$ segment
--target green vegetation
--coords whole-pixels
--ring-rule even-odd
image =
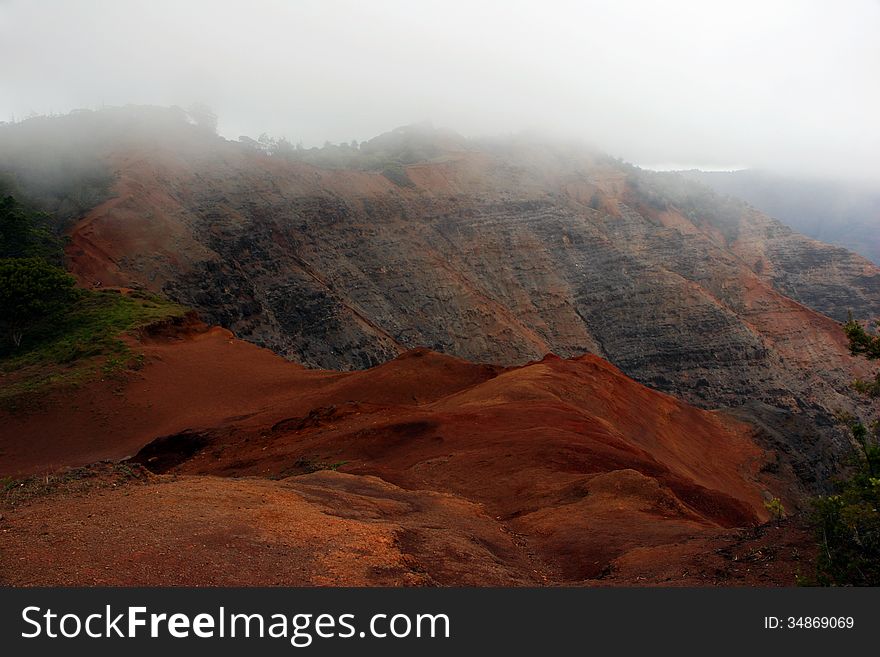
[[[774,520],[783,520],[786,516],[786,512],[784,506],[779,498],[775,497],[763,504]]]
[[[854,473],[838,484],[836,493],[815,499],[813,517],[819,540],[820,549],[817,566],[817,583],[822,585],[880,586],[880,439],[880,426],[876,421],[870,428],[854,417],[846,415],[841,417],[848,426],[859,449],[853,464]],[[844,328],[849,339],[852,353],[873,360],[880,359],[880,338],[867,332],[863,326],[850,318]],[[866,395],[877,397],[880,392],[880,374],[876,383],[855,382],[854,386]]]
[[[73,278],[54,263],[61,261],[61,242],[52,237],[52,230],[45,214],[33,211],[7,196],[0,201],[0,308],[0,405],[12,411],[29,403],[49,386],[78,383],[98,375],[109,376],[139,365],[142,360],[130,350],[122,338],[125,333],[166,318],[183,315],[185,309],[164,300],[137,292],[127,294],[114,290],[92,291],[77,289]]]
[[[50,216],[44,213],[31,210],[21,204],[11,195],[0,197],[0,259],[21,258],[40,258],[54,264],[59,264],[62,246],[61,239],[54,233]]]
[[[395,163],[385,168],[382,172],[383,176],[395,184],[401,187],[414,187],[415,185],[409,177],[404,166],[401,164]]]
[[[99,355],[109,356],[125,354],[125,344],[120,338],[125,333],[167,318],[181,315],[186,311],[182,307],[159,298],[136,292],[125,294],[115,290],[81,291],[79,299],[62,313],[53,316],[51,322],[43,322],[36,331],[29,348],[18,350],[8,348],[0,353],[3,368],[8,371],[33,365],[54,364],[67,364],[77,360]]]
[[[869,333],[864,325],[856,321],[850,316],[848,322],[843,326],[850,343],[850,350],[853,355],[860,355],[870,360],[880,360],[880,336]],[[880,397],[880,370],[873,381],[864,381],[858,380],[853,383],[853,387],[860,392],[874,398]],[[880,322],[876,322],[879,329]]]
[[[850,316],[849,320],[844,326],[844,330],[850,342],[850,350],[853,355],[861,355],[871,360],[880,360],[880,336],[869,334],[864,325],[856,321]],[[880,320],[876,323],[880,328]]]
[[[39,258],[0,258],[0,324],[15,349],[20,349],[25,332],[38,327],[49,318],[61,313],[72,304],[77,295],[74,279],[62,270]]]
[[[142,355],[133,353],[122,337],[126,334],[155,322],[185,314],[184,308],[159,298],[137,293],[125,294],[113,290],[81,291],[78,299],[69,307],[49,317],[34,329],[34,333],[26,348],[14,349],[7,343],[0,355],[0,377],[7,380],[0,389],[0,404],[13,411],[33,400],[33,396],[57,385],[75,385],[98,376],[107,377],[141,367],[143,360]]]
[[[864,437],[855,474],[839,484],[837,493],[814,500],[814,519],[817,529],[820,546],[817,568],[817,582],[822,585],[849,585],[872,586],[880,585],[880,449],[875,436],[871,438],[867,429],[860,422],[852,425],[854,435]]]

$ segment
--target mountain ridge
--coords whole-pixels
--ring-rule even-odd
[[[545,143],[530,137],[468,142],[468,148],[431,145],[431,130],[394,133],[387,166],[349,146],[348,159],[368,158],[363,166],[317,166],[303,157],[338,159],[337,148],[304,155],[282,150],[269,155],[245,143],[228,142],[180,121],[167,121],[145,139],[134,129],[122,143],[95,138],[90,167],[106,166],[116,177],[107,199],[72,224],[67,262],[83,285],[141,286],[198,310],[209,321],[311,367],[342,369],[372,367],[418,345],[473,360],[514,366],[553,352],[567,357],[592,352],[607,358],[636,380],[706,408],[767,406],[756,411],[772,436],[790,432],[783,447],[811,486],[827,479],[849,451],[849,439],[833,418],[839,410],[866,411],[848,384],[867,370],[850,356],[838,323],[850,309],[863,318],[880,313],[880,269],[859,257],[803,237],[753,209],[675,176],[646,172],[581,147]],[[79,144],[89,144],[89,125],[80,133]]]

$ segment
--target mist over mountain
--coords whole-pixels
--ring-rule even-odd
[[[803,234],[831,244],[837,244],[862,255],[876,263],[880,263],[880,188],[861,181],[849,183],[835,179],[798,177],[753,170],[707,172],[691,170],[681,172],[684,176],[702,182],[722,194],[728,194],[746,201],[765,213],[780,220]]]
[[[0,586],[707,586],[880,585],[880,339],[871,320],[880,318],[880,2],[641,0],[376,0],[113,0],[0,0],[0,464]]]
[[[516,365],[553,353],[566,357],[592,353],[607,359],[636,380],[706,408],[728,407],[761,428],[764,444],[780,447],[807,487],[823,482],[850,447],[833,417],[840,410],[861,407],[848,383],[862,371],[849,355],[838,323],[851,311],[860,317],[880,316],[880,269],[853,253],[809,239],[747,205],[678,174],[644,171],[577,143],[528,136],[473,140],[424,124],[403,127],[362,143],[304,149],[272,138],[225,140],[184,110],[130,107],[31,120],[0,128],[0,168],[27,199],[59,212],[59,226],[68,236],[67,265],[85,288],[137,288],[164,295],[248,340],[307,366],[348,370],[376,366],[418,346],[474,361]]]
[[[769,528],[768,520],[802,512],[852,463],[855,436],[841,418],[876,419],[878,410],[851,386],[874,375],[868,364],[852,355],[841,321],[880,315],[880,267],[849,250],[809,238],[733,195],[719,193],[688,174],[643,170],[583,142],[530,132],[472,139],[427,122],[405,125],[365,140],[311,147],[265,134],[224,139],[211,109],[128,105],[0,124],[0,173],[4,238],[37,239],[79,284],[67,315],[51,316],[19,346],[4,343],[0,411],[0,470],[19,483],[4,503],[15,529],[0,536],[0,570],[6,583],[389,585],[489,585],[684,583],[790,584],[815,546],[802,520]],[[731,546],[752,552],[780,545],[786,549],[763,566],[740,569]],[[103,575],[85,581],[71,544],[86,547]],[[45,532],[45,516],[74,518],[80,533]],[[120,559],[146,541],[157,547],[123,568]],[[14,272],[41,265],[16,254],[1,264]],[[284,571],[288,552],[320,565]],[[13,568],[34,545],[45,546],[30,566]],[[224,565],[220,571],[191,568],[193,560]],[[68,471],[57,480],[31,474]]]
[[[845,177],[880,175],[880,134],[876,129],[880,92],[875,84],[880,6],[871,0],[849,0],[845,8],[813,0],[742,1],[735,3],[709,3],[691,0],[548,1],[544,3],[448,0],[361,2],[354,0],[243,3],[227,0],[130,2],[6,0],[0,4],[0,60],[11,62],[0,79],[0,120],[131,103],[186,107],[205,102],[219,115],[219,133],[229,138],[265,133],[309,146],[367,140],[396,126],[428,119],[474,137],[534,129],[566,139],[585,139],[631,162],[686,162],[705,168],[737,166]]]

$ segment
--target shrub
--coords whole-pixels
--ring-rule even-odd
[[[11,195],[0,197],[0,258],[42,258],[59,265],[61,256],[61,241],[52,231],[52,221],[49,215],[29,209],[21,204]]]
[[[817,582],[824,585],[880,586],[880,445],[877,440],[880,427],[876,421],[871,430],[855,417],[845,414],[841,418],[849,427],[857,447],[857,453],[854,462],[854,474],[838,483],[835,494],[815,498],[813,517],[819,541],[820,550],[817,566]],[[860,355],[870,360],[880,359],[880,337],[870,333],[850,316],[844,327],[853,355]],[[874,382],[855,381],[854,388],[871,397],[880,396],[880,373]]]
[[[774,520],[781,520],[785,518],[786,514],[784,506],[779,498],[774,497],[770,500],[765,502],[764,505]]]
[[[875,436],[860,422],[850,419],[850,428],[860,448],[855,465],[856,471],[851,477],[839,483],[835,494],[820,497],[814,500],[813,518],[817,532],[820,550],[817,566],[817,581],[823,585],[846,585],[875,586],[880,585],[880,447]]]
[[[61,269],[39,258],[5,258],[0,261],[0,321],[8,339],[16,348],[20,347],[24,334],[33,326],[69,306],[76,299],[75,283],[74,278]]]

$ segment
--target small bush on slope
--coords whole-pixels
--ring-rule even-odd
[[[880,336],[869,333],[864,326],[850,317],[849,321],[843,326],[850,343],[850,350],[853,355],[860,355],[870,360],[880,360]],[[853,387],[860,392],[871,397],[880,397],[880,372],[878,372],[873,381],[862,381],[858,380],[853,383]],[[880,328],[880,322],[876,323]]]
[[[880,447],[876,422],[872,432],[855,418],[846,418],[859,449],[855,464],[855,473],[839,484],[837,493],[814,500],[814,520],[819,540],[820,550],[817,566],[817,583],[824,585],[880,586]],[[852,353],[873,360],[880,360],[880,337],[868,333],[863,326],[851,318],[844,326]],[[874,382],[854,382],[854,388],[873,398],[880,396],[880,373]]]
[[[863,436],[862,450],[856,473],[840,484],[838,493],[817,498],[814,502],[814,516],[820,544],[817,572],[818,583],[824,585],[846,585],[875,586],[880,585],[880,446],[868,436],[868,432],[862,424],[853,424],[854,434]]]

